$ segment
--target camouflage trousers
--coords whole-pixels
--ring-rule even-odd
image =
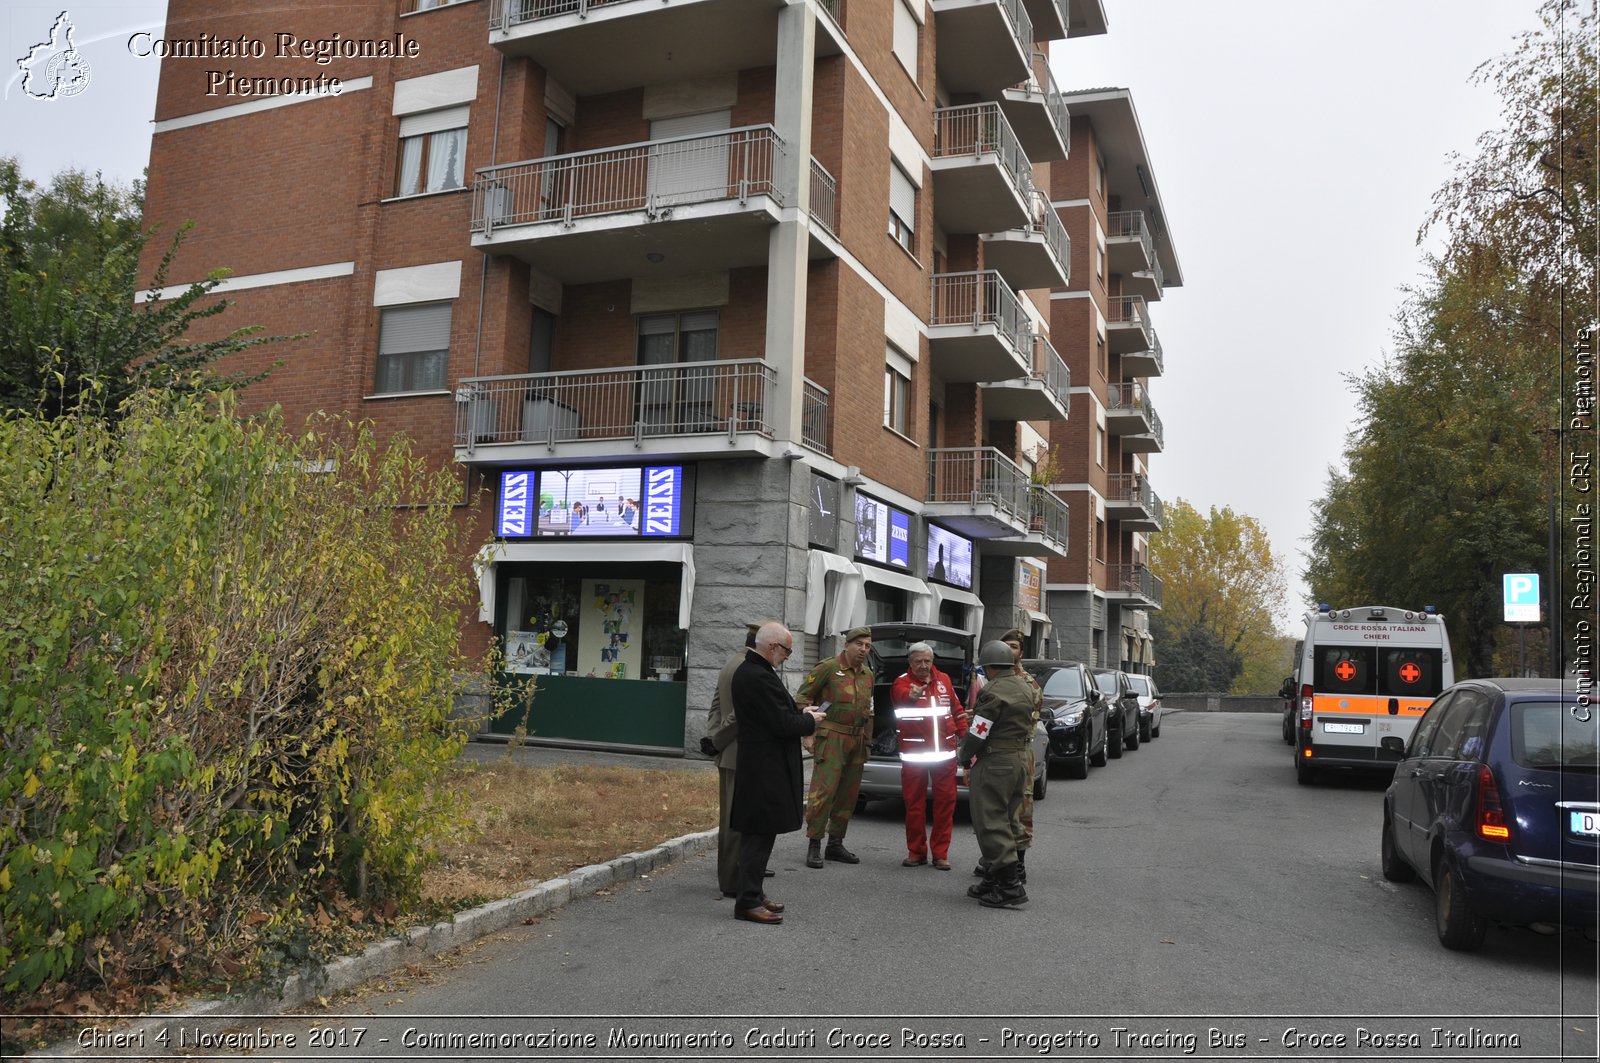
[[[865,736],[828,729],[816,733],[813,767],[806,807],[806,832],[808,839],[817,839],[826,834],[835,841],[843,840],[857,800],[868,744]]]

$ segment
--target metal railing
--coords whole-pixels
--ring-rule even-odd
[[[1070,408],[1070,369],[1050,342],[1044,335],[1034,333],[1032,339],[1031,377],[1044,385],[1045,389],[1059,401],[1063,408]]]
[[[1139,597],[1159,607],[1162,602],[1162,582],[1143,564],[1121,564],[1107,566],[1108,591]]]
[[[1162,423],[1151,402],[1144,386],[1137,382],[1112,385],[1109,390],[1109,408],[1114,411],[1133,410],[1140,414],[1148,426],[1148,430],[1131,434],[1150,435],[1160,444],[1164,444],[1164,435]]]
[[[1025,525],[1030,521],[1030,484],[1026,472],[1016,463],[992,446],[971,448],[933,448],[929,450],[929,471],[928,502],[962,504],[975,508],[989,503],[1018,523]]]
[[[1033,189],[1032,167],[1020,142],[997,102],[988,102],[940,108],[934,110],[935,128],[933,159],[949,159],[965,157],[980,158],[986,154],[994,154],[1019,191],[1026,193]]]
[[[489,29],[494,30],[504,30],[519,25],[544,19],[573,14],[585,19],[591,10],[639,0],[502,0],[495,4],[490,14]]]
[[[1036,233],[1042,236],[1046,245],[1056,257],[1070,281],[1070,237],[1048,195],[1035,188],[1028,194],[1031,202],[1031,220],[1025,231]]]
[[[1157,370],[1157,375],[1164,373],[1164,352],[1158,336],[1154,329],[1146,329],[1149,336],[1149,348],[1142,355],[1155,363]]]
[[[803,383],[801,442],[806,446],[825,455],[831,455],[831,420],[830,397],[828,390],[808,378]]]
[[[1033,43],[1030,47],[1030,62],[1032,74],[1029,80],[1014,87],[1029,94],[1042,96],[1047,112],[1063,143],[1070,149],[1070,113],[1065,97],[1058,88],[1051,69],[1048,50]]]
[[[1146,477],[1138,473],[1119,473],[1108,476],[1108,501],[1137,504],[1148,514],[1153,522],[1159,525],[1164,523],[1164,504],[1151,488]]]
[[[810,162],[810,214],[829,234],[838,237],[838,220],[837,183],[836,179],[813,157]]]
[[[464,378],[458,387],[455,445],[469,447],[480,444],[632,440],[665,436],[727,434],[730,440],[743,431],[774,438],[773,428],[765,417],[777,379],[776,369],[759,358],[628,366],[533,374]]]
[[[675,206],[693,203],[733,200],[743,203],[752,195],[766,195],[784,203],[775,178],[786,146],[769,124],[532,159],[479,169],[474,180],[472,230],[489,234],[501,226],[553,223],[569,226],[584,217],[643,210],[652,218],[668,217]]]
[[[1070,513],[1068,504],[1043,485],[1030,485],[1030,531],[1041,534],[1043,538],[1056,544],[1064,553],[1069,544]]]
[[[1031,326],[1020,301],[996,270],[938,274],[932,276],[932,299],[929,325],[934,327],[968,325],[975,330],[985,327],[994,327],[1021,358],[1031,351],[1032,335]]]
[[[1133,324],[1145,329],[1149,328],[1146,299],[1141,295],[1112,296],[1108,300],[1108,322],[1115,324]]]

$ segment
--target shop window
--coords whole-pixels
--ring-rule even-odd
[[[443,390],[446,386],[452,303],[437,303],[384,308],[381,313],[379,346],[374,387],[375,393],[384,394]]]
[[[469,107],[463,105],[403,116],[400,123],[400,144],[395,196],[404,196],[458,189],[464,186],[466,140]]]
[[[905,592],[896,588],[873,582],[868,580],[864,585],[867,618],[866,623],[870,624],[902,622],[908,618],[908,610]]]

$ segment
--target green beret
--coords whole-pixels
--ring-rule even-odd
[[[864,638],[871,639],[871,633],[870,628],[866,626],[858,626],[847,631],[844,636],[844,640],[846,643],[855,641]]]
[[[1012,641],[1023,642],[1025,639],[1024,633],[1019,629],[1013,628],[999,636],[999,641],[1004,642]]]

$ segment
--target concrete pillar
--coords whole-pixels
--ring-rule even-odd
[[[809,189],[812,101],[814,84],[815,16],[809,4],[797,1],[783,8],[778,15],[776,84],[774,124],[786,150],[778,159],[777,177],[784,203],[783,218],[773,230],[769,239],[766,358],[778,371],[768,413],[778,440],[798,442],[801,436],[809,235]]]

